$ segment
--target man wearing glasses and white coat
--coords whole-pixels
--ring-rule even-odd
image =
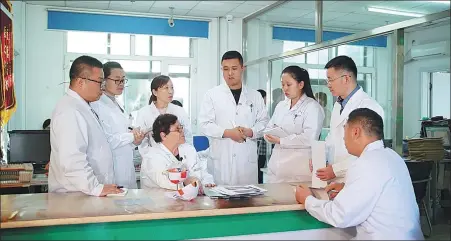
[[[338,98],[334,105],[330,122],[330,131],[326,139],[327,157],[328,165],[324,168],[318,169],[316,173],[317,177],[324,181],[329,181],[344,182],[348,167],[356,157],[348,153],[343,141],[344,133],[344,126],[348,117],[349,113],[358,108],[368,108],[378,113],[384,120],[384,112],[381,106],[362,89],[357,83],[357,68],[355,62],[349,56],[337,56],[328,62],[325,67],[327,70],[327,86],[333,96],[337,96]]]
[[[201,107],[199,115],[199,124],[201,133],[209,137],[210,143],[209,152],[211,156],[208,165],[209,172],[215,177],[216,184],[225,185],[235,185],[258,184],[258,166],[257,139],[262,136],[262,132],[265,128],[269,120],[263,99],[258,91],[250,89],[243,85],[242,80],[242,75],[244,70],[243,59],[240,53],[236,51],[228,51],[223,55],[221,63],[225,83],[210,89],[205,95]]]

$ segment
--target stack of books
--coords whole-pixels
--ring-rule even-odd
[[[14,187],[18,186],[29,185],[30,184],[33,177],[33,165],[30,163],[25,163],[21,164],[2,164],[0,167],[0,186],[3,187]]]
[[[207,188],[204,190],[205,194],[211,198],[216,199],[222,199],[243,198],[247,198],[264,194],[267,190],[258,187],[253,185],[245,185],[243,186],[218,186],[211,188]]]
[[[444,159],[445,151],[443,145],[443,138],[415,138],[407,140],[409,158],[413,160],[427,160],[436,161]]]

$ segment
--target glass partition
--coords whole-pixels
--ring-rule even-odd
[[[283,69],[291,65],[296,65],[308,70],[311,81],[313,91],[317,99],[324,108],[326,116],[321,137],[323,140],[329,131],[331,114],[336,98],[330,92],[327,86],[325,65],[331,59],[339,55],[346,55],[352,58],[356,63],[358,70],[357,81],[364,91],[374,98],[380,104],[384,110],[384,131],[386,139],[391,139],[391,102],[392,96],[391,75],[392,77],[391,66],[392,50],[388,47],[381,47],[359,46],[349,42],[348,44],[299,55],[277,60],[271,62],[271,73],[269,85],[269,89],[271,93],[268,98],[268,105],[270,105],[270,115],[272,115],[274,109],[278,102],[285,99],[281,86],[281,73]],[[387,46],[391,46],[390,44],[391,38],[387,36]],[[309,42],[299,44],[309,45]]]

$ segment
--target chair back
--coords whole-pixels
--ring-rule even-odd
[[[416,198],[418,203],[426,196],[427,187],[429,182],[431,179],[431,173],[433,166],[434,162],[430,161],[407,161],[406,164],[409,171]]]
[[[193,136],[193,144],[197,152],[205,150],[209,147],[209,141],[207,137],[205,136]]]

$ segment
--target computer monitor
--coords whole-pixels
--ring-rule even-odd
[[[425,126],[426,137],[431,138],[442,138],[443,140],[443,146],[446,148],[450,148],[450,141],[451,137],[450,130],[448,126]]]
[[[9,148],[8,163],[23,163],[46,164],[50,159],[50,130],[14,130],[9,132]]]

